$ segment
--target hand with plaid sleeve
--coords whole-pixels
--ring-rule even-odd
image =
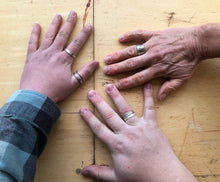
[[[98,61],[93,61],[89,62],[80,70],[76,73],[72,75],[71,68],[74,59],[87,40],[92,31],[92,24],[87,24],[73,41],[68,45],[66,45],[72,32],[77,16],[75,12],[71,11],[64,25],[59,29],[62,23],[62,16],[56,15],[51,24],[43,40],[39,46],[40,33],[41,29],[39,24],[35,24],[31,35],[28,48],[27,57],[22,76],[19,90],[12,95],[0,110],[0,182],[30,182],[34,180],[35,171],[37,160],[46,145],[47,137],[53,125],[59,117],[61,113],[58,107],[55,103],[61,101],[74,91],[79,85],[89,77],[98,66]]]

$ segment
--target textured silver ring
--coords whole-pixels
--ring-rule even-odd
[[[66,48],[65,51],[65,52],[73,58],[77,57],[70,51],[70,50]]]
[[[133,110],[132,110],[128,112],[123,115],[123,118],[125,122],[132,117],[136,115],[135,114]]]
[[[139,44],[141,45],[136,45],[137,50],[137,54],[140,55],[144,54],[146,52],[144,44]]]
[[[77,80],[81,85],[84,81],[84,78],[76,71],[73,75]]]

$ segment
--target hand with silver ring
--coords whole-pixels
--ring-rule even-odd
[[[128,32],[119,37],[119,42],[123,43],[130,42],[137,42],[143,44],[130,46],[124,49],[108,55],[105,59],[106,67],[104,67],[104,74],[111,75],[132,71],[139,70],[134,73],[126,77],[119,80],[116,84],[118,89],[124,89],[136,87],[156,78],[165,78],[166,80],[161,87],[158,94],[158,99],[162,100],[171,92],[181,86],[184,82],[190,78],[199,62],[203,59],[201,52],[202,51],[200,37],[202,31],[200,27],[193,27],[189,28],[176,28],[159,31],[151,31],[139,30],[131,32]]]
[[[152,86],[148,83],[144,88],[144,93],[145,103],[143,116],[139,118],[135,115],[133,113],[131,108],[114,85],[111,84],[106,87],[106,91],[113,101],[117,108],[121,116],[125,117],[127,120],[126,122],[106,103],[98,93],[93,90],[88,93],[88,98],[96,108],[108,126],[108,127],[95,116],[92,111],[86,108],[81,108],[80,114],[85,121],[97,137],[105,144],[106,144],[111,153],[113,160],[113,167],[106,166],[92,165],[85,167],[82,171],[82,175],[103,181],[110,181],[114,182],[118,181],[123,182],[134,181],[143,182],[141,181],[163,182],[167,181],[172,182],[176,182],[177,179],[184,179],[184,181],[189,181],[196,182],[196,180],[193,176],[184,166],[175,155],[166,137],[157,126],[154,107]]]
[[[62,19],[61,15],[57,14],[54,18],[42,42],[39,44],[41,30],[40,25],[36,23],[32,31],[29,43],[26,61],[23,72],[20,85],[20,89],[25,89],[34,90],[39,92],[51,98],[54,102],[58,102],[62,100],[70,94],[81,84],[89,77],[98,66],[98,61],[92,61],[88,63],[81,69],[76,73],[72,74],[71,69],[72,64],[74,59],[89,37],[92,31],[92,24],[87,24],[76,37],[76,38],[67,45],[69,39],[76,23],[77,16],[76,12],[72,10],[69,14],[66,21],[60,29],[62,23]]]

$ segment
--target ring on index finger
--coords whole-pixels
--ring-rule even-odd
[[[125,122],[129,119],[136,115],[132,109],[131,111],[127,112],[123,115],[123,118]]]
[[[141,45],[136,45],[137,50],[137,54],[140,55],[144,54],[146,52],[144,44],[139,44]]]

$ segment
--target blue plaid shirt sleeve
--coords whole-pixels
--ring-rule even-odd
[[[19,90],[12,95],[5,104],[0,110],[0,181],[9,182],[30,182],[34,181],[34,177],[36,168],[37,159],[42,152],[45,146],[47,141],[47,137],[52,128],[52,127],[61,114],[60,110],[56,104],[50,99],[44,95],[35,91],[29,90]]]

